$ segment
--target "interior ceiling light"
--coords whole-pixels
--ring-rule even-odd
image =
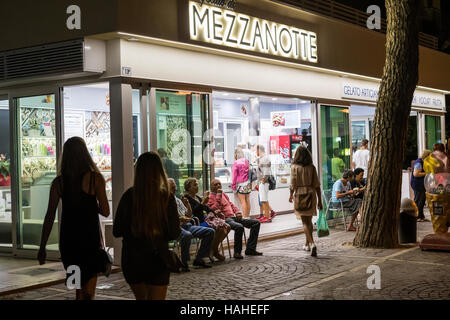
[[[129,38],[126,40],[131,41],[139,41],[139,39],[134,37],[130,37],[132,38]]]
[[[188,91],[179,91],[175,93],[177,94],[175,95],[189,95],[192,93]]]
[[[276,98],[272,98],[273,101],[279,100]]]
[[[230,94],[228,93],[223,93],[224,96],[228,96]]]

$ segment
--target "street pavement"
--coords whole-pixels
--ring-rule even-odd
[[[351,245],[355,232],[346,232],[341,229],[332,229],[330,236],[318,239],[318,258],[311,257],[309,253],[301,250],[304,240],[304,234],[260,243],[257,248],[265,255],[246,257],[242,260],[228,259],[221,263],[217,262],[211,269],[196,269],[191,266],[191,272],[171,275],[167,300],[244,300],[248,299],[265,300],[301,300],[305,299],[322,300],[382,300],[450,300],[450,252],[422,251],[417,244],[410,244],[398,249],[364,249],[356,248]],[[96,296],[96,300],[131,300],[135,298],[120,272],[105,278],[99,278]],[[0,299],[15,300],[74,300],[75,293],[61,284],[1,297]],[[380,268],[380,289],[368,289],[367,282],[372,273],[367,273],[368,267],[374,265]],[[431,222],[418,223],[418,239],[432,232]]]

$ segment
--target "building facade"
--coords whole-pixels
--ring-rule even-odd
[[[255,160],[254,145],[263,145],[272,162],[272,173],[277,179],[277,188],[268,195],[271,206],[278,212],[292,214],[292,204],[288,203],[290,163],[296,148],[302,143],[310,149],[324,190],[329,190],[343,168],[350,168],[353,151],[364,138],[370,139],[378,89],[385,58],[384,35],[361,27],[308,12],[269,0],[203,1],[174,0],[156,1],[123,0],[71,1],[61,0],[48,8],[30,0],[25,10],[10,2],[0,18],[10,30],[0,45],[0,151],[6,158],[2,163],[0,194],[0,252],[22,256],[34,256],[39,245],[42,226],[47,207],[50,184],[58,169],[57,161],[65,141],[72,136],[84,137],[93,158],[106,178],[108,195],[113,214],[102,222],[106,238],[110,237],[109,228],[122,193],[133,184],[133,161],[143,152],[157,150],[172,162],[167,174],[176,179],[181,193],[186,177],[197,177],[201,190],[207,190],[213,177],[220,179],[226,192],[238,203],[231,190],[231,169],[234,159],[234,151],[239,144],[247,144],[249,160]],[[445,141],[445,96],[450,91],[450,59],[446,54],[420,46],[419,80],[411,109],[402,196],[409,196],[409,163],[435,143]],[[48,245],[52,257],[57,259],[59,214]],[[251,192],[252,215],[259,214],[257,192]],[[114,243],[115,252],[120,252],[120,241]],[[282,232],[298,226],[286,226],[277,231]],[[49,15],[55,18],[41,23]]]

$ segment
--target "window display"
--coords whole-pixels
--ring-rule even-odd
[[[64,88],[64,97],[65,101],[64,108],[64,141],[73,136],[77,136],[82,137],[85,141],[89,152],[94,161],[106,180],[106,191],[111,209],[112,193],[111,149],[111,140],[110,136],[111,130],[110,112],[109,107],[109,87],[108,83],[101,83],[93,85],[76,86]],[[111,215],[107,220],[112,220]],[[101,220],[105,220],[102,216]]]
[[[214,138],[214,145],[215,177],[220,180],[225,191],[230,193],[232,177],[231,170],[234,160],[234,150],[239,146],[244,149],[244,153],[248,154],[248,160],[256,167],[256,145],[260,144],[264,146],[272,162],[272,173],[276,179],[277,188],[288,188],[290,184],[290,166],[297,147],[302,144],[306,145],[311,152],[312,148],[311,117],[311,103],[295,98],[282,98],[250,95],[238,93],[213,92]]]
[[[16,99],[19,115],[20,159],[21,186],[19,196],[20,213],[18,219],[19,226],[18,243],[19,248],[37,248],[40,242],[41,230],[47,207],[51,183],[56,176],[56,128],[54,95],[43,95]],[[50,250],[57,250],[58,228],[53,228],[47,245]]]

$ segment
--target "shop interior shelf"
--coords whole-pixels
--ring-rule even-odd
[[[57,156],[54,155],[50,155],[46,156],[24,156],[25,159],[30,159],[28,158],[35,159],[44,158],[48,159],[49,158],[53,158]]]
[[[48,139],[52,140],[57,139],[53,136],[22,136],[23,139],[39,139],[50,140]]]

